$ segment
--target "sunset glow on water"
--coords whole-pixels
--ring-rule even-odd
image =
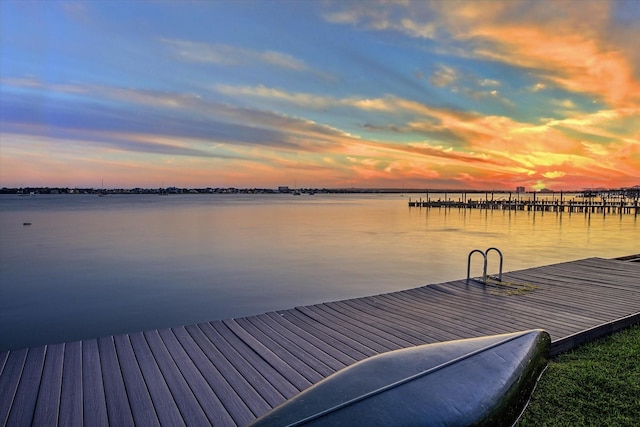
[[[632,214],[410,208],[408,198],[566,197],[588,190],[633,188],[640,185],[640,0],[0,1],[0,349],[187,324],[374,294],[464,278],[468,252],[477,248],[500,247],[505,256],[505,271],[588,257],[615,257],[639,252],[638,217]],[[178,189],[433,189],[427,194],[182,194]],[[168,196],[122,193],[116,189],[150,189]]]
[[[0,196],[0,349],[15,348],[257,314],[273,310],[394,291],[466,277],[467,254],[472,250],[498,246],[504,254],[505,271],[595,256],[608,258],[638,253],[639,218],[631,214],[615,215],[538,212],[409,208],[407,195],[281,195],[115,195],[100,198],[95,195],[74,195]],[[475,264],[471,275],[481,275],[481,267]],[[489,265],[489,273],[497,273],[497,263]]]

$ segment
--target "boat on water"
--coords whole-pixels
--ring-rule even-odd
[[[251,426],[313,426],[317,425],[372,426],[468,426],[473,425],[512,426],[522,413],[539,378],[547,364],[551,340],[549,334],[541,329],[520,332],[423,345],[389,352],[368,358],[337,372],[278,406],[255,421]]]

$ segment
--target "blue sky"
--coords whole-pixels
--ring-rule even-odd
[[[319,1],[77,1],[6,1],[0,2],[0,186],[94,186],[126,187],[171,185],[197,187],[276,187],[280,185],[320,187],[504,188],[557,189],[640,185],[640,55],[634,41],[640,39],[640,2],[630,1]]]

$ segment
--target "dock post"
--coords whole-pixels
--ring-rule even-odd
[[[535,213],[536,209],[536,193],[534,190],[533,195],[533,210]]]

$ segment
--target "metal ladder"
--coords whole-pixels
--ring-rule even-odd
[[[499,249],[494,247],[490,247],[483,252],[483,251],[479,249],[475,249],[470,252],[468,256],[467,277],[467,284],[471,279],[470,274],[471,258],[474,253],[480,253],[483,257],[483,274],[481,283],[486,284],[489,277],[487,274],[487,263],[488,255],[490,251],[495,251],[500,255],[499,274],[497,280],[502,283],[503,254]]]

